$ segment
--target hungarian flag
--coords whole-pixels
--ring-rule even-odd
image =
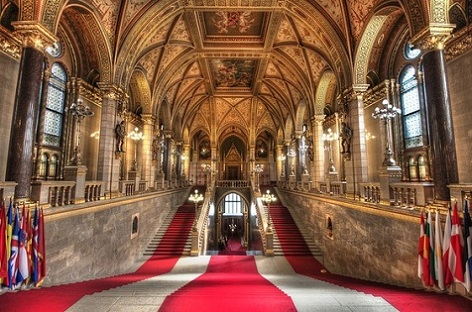
[[[434,263],[433,237],[433,232],[431,212],[429,210],[426,225],[425,230],[423,254],[423,280],[426,286],[433,286],[435,283],[435,279],[434,272],[435,268]]]
[[[7,222],[6,213],[6,209],[3,200],[0,204],[0,286],[5,278],[6,280],[8,276],[7,264],[8,266],[7,249],[7,228],[6,224]]]
[[[449,280],[445,277],[449,276],[452,276],[452,273],[450,272],[448,264],[449,258],[450,241],[451,235],[452,226],[451,217],[451,211],[449,208],[448,210],[445,223],[443,239],[442,248],[443,255],[442,258],[443,269],[445,280],[445,285],[448,286],[452,283],[452,280]]]
[[[28,254],[27,253],[26,247],[28,239],[27,218],[27,214],[25,205],[23,204],[20,227],[18,237],[18,271],[16,279],[16,284],[18,285],[27,279],[30,275],[29,268]]]
[[[420,229],[418,247],[418,276],[421,280],[423,277],[423,265],[424,245],[425,235],[424,214],[422,210],[420,217]]]
[[[34,216],[33,225],[33,281],[38,288],[41,285],[46,274],[46,258],[45,249],[44,226],[44,217],[42,208],[36,207]]]
[[[460,282],[464,282],[464,275],[462,259],[463,242],[462,231],[456,202],[453,209],[452,218],[452,222],[450,244],[449,254],[448,261],[448,267],[449,269],[446,273],[446,284],[448,285],[455,281]]]
[[[435,221],[435,227],[434,231],[435,237],[434,242],[435,250],[434,255],[435,263],[435,274],[438,286],[441,290],[445,290],[444,277],[443,267],[442,260],[442,246],[443,236],[440,221],[439,212],[440,211],[436,210]]]
[[[12,290],[16,285],[16,281],[18,270],[18,265],[19,243],[20,229],[19,222],[20,224],[19,216],[19,212],[17,208],[13,224],[13,228],[11,242],[11,252],[10,257],[8,262],[9,272],[9,286]]]
[[[472,222],[469,210],[468,200],[466,200],[464,204],[464,235],[465,239],[464,250],[463,264],[465,268],[464,278],[465,284],[467,291],[471,291],[472,269],[472,239],[471,235],[472,229]]]

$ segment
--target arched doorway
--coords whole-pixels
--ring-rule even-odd
[[[244,253],[247,250],[250,239],[250,222],[250,209],[247,203],[241,195],[235,192],[228,192],[222,199],[218,205],[217,214],[216,231],[219,252],[239,253],[238,252]]]

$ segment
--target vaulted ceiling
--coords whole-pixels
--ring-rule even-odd
[[[203,129],[209,134],[219,136],[226,132],[238,130],[247,138],[268,129],[275,136],[278,129],[292,125],[292,132],[300,120],[322,113],[324,105],[333,103],[336,91],[352,84],[352,66],[356,43],[373,8],[382,2],[391,2],[396,10],[401,8],[395,1],[369,0],[319,0],[315,1],[285,0],[185,0],[175,1],[133,0],[121,2],[117,0],[92,0],[92,5],[72,4],[64,10],[61,30],[66,37],[75,37],[81,53],[75,56],[78,60],[75,74],[85,77],[95,65],[103,80],[109,80],[124,86],[132,96],[132,102],[146,113],[158,115],[161,120],[181,126],[191,133]],[[95,21],[90,12],[95,12],[99,19]]]

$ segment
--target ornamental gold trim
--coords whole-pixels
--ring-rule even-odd
[[[11,35],[11,33],[3,27],[0,26],[0,51],[6,54],[16,60],[20,60],[21,56],[21,42]]]

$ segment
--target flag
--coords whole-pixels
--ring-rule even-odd
[[[6,223],[7,223],[5,203],[2,201],[0,204],[0,286],[5,278],[6,280],[8,275],[7,264],[8,266],[7,249],[7,228]]]
[[[7,221],[6,226],[6,244],[7,266],[7,278],[3,280],[3,285],[8,286],[6,287],[10,286],[10,264],[9,260],[11,255],[11,245],[13,226],[14,221],[13,214],[13,206],[12,201],[10,198],[9,208],[7,212],[6,221]]]
[[[472,269],[472,239],[471,235],[472,229],[472,222],[468,206],[468,200],[466,200],[464,204],[464,236],[465,240],[464,245],[464,251],[463,264],[465,268],[464,278],[465,284],[467,291],[471,291]]]
[[[425,233],[424,214],[422,210],[420,217],[420,230],[418,246],[418,277],[423,280],[424,269],[423,271],[424,257],[424,249]]]
[[[446,283],[451,283],[455,281],[460,282],[464,282],[464,276],[462,260],[463,239],[459,216],[458,213],[457,204],[456,202],[453,209],[452,218],[452,222],[450,244],[448,263],[449,270],[447,271],[446,278]]]
[[[19,242],[20,229],[19,222],[20,224],[19,216],[19,212],[17,208],[14,219],[11,240],[11,252],[10,257],[8,262],[9,272],[9,286],[12,290],[16,284],[16,279],[18,271],[18,264]]]
[[[16,284],[18,285],[28,278],[30,274],[29,269],[28,256],[26,246],[28,240],[27,217],[26,209],[25,204],[23,204],[21,216],[21,219],[18,236],[18,271],[16,280]]]
[[[28,284],[32,275],[33,269],[32,248],[33,235],[32,231],[31,216],[31,211],[28,206],[27,213],[26,225],[27,231],[27,235],[28,239],[26,245],[26,249],[28,261],[28,265],[29,275],[25,283]]]
[[[448,266],[449,252],[450,247],[451,229],[452,226],[451,221],[451,211],[449,208],[448,210],[445,223],[443,239],[442,248],[443,255],[442,258],[443,269],[445,281],[445,285],[448,286],[452,283],[452,279],[449,278],[452,277],[452,273],[450,271]]]
[[[43,281],[46,274],[46,257],[45,250],[44,227],[44,219],[43,212],[41,208],[36,207],[34,216],[33,225],[33,279],[36,286],[39,287]]]
[[[425,230],[425,235],[423,253],[423,280],[426,286],[433,286],[435,283],[434,268],[435,270],[434,261],[434,251],[432,250],[433,242],[433,233],[431,211],[429,211],[427,215],[427,220]]]
[[[435,251],[434,255],[435,261],[435,274],[438,286],[441,290],[445,290],[444,277],[443,267],[442,260],[442,246],[443,236],[441,228],[440,219],[438,210],[436,210],[435,221],[435,227],[434,231],[435,237],[434,241]]]

